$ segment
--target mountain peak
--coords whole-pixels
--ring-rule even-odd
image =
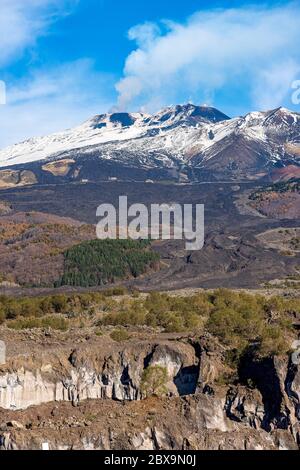
[[[279,107],[266,113],[265,124],[273,126],[282,126],[289,127],[300,122],[300,116],[299,114],[288,109],[283,107]]]
[[[190,103],[189,103],[165,107],[155,114],[153,115],[141,113],[116,112],[96,115],[84,123],[84,125],[95,130],[119,128],[128,128],[137,125],[167,127],[185,124],[190,126],[194,126],[198,123],[216,123],[230,119],[228,116],[215,108],[205,105],[198,106]]]
[[[211,122],[219,122],[227,120],[230,120],[230,117],[226,115],[217,109],[206,105],[201,105],[203,106],[195,106],[195,109],[193,113],[193,116],[200,116],[210,121]]]
[[[86,122],[86,124],[96,130],[97,129],[113,128],[116,127],[124,128],[133,126],[137,120],[142,119],[146,116],[144,114],[138,113],[119,112],[115,112],[110,114],[103,114],[97,115],[92,118]]]
[[[288,109],[289,108],[282,107],[280,107],[276,109],[278,110],[276,111],[288,114],[299,114],[293,111]]]
[[[220,111],[215,108],[204,105],[200,106],[190,103],[178,105],[172,106],[164,108],[155,115],[153,116],[153,120],[161,124],[164,123],[171,125],[184,123],[190,125],[195,125],[199,122],[204,123],[210,122],[215,123],[231,119],[229,117]]]

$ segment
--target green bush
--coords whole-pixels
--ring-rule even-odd
[[[118,329],[119,330],[114,330],[110,335],[110,336],[113,340],[117,342],[121,342],[126,341],[130,339],[130,336],[126,330]]]
[[[45,326],[50,317],[53,328],[64,329],[66,320],[60,315],[65,315],[69,318],[91,317],[102,311],[102,317],[97,326],[108,325],[116,327],[143,326],[161,330],[168,333],[177,332],[186,332],[197,336],[206,331],[218,338],[232,354],[227,363],[237,364],[240,358],[249,348],[259,356],[270,356],[283,353],[289,349],[285,339],[290,337],[293,329],[292,322],[300,310],[300,299],[275,296],[271,298],[223,289],[186,296],[176,296],[154,292],[144,298],[134,298],[127,295],[120,299],[113,299],[115,295],[121,296],[128,292],[122,287],[116,287],[106,291],[67,295],[61,294],[52,296],[15,298],[0,296],[0,324],[7,320],[11,327],[30,328]]]
[[[7,326],[12,329],[18,330],[38,328],[51,328],[57,330],[66,331],[68,328],[68,324],[67,320],[60,316],[54,315],[56,316],[48,316],[41,318],[21,318],[9,321]]]
[[[13,298],[2,296],[0,296],[0,311],[3,312],[6,319],[15,319],[21,317],[42,317],[51,314],[69,314],[72,312],[73,314],[85,312],[90,313],[95,305],[100,305],[108,303],[105,296],[101,293],[89,293],[87,294],[82,294],[66,295],[62,294],[58,295],[43,297],[35,297]]]
[[[123,296],[129,293],[125,286],[119,286],[108,289],[104,290],[102,293],[104,297]]]
[[[296,307],[294,302],[287,302],[279,298],[266,299],[260,296],[247,294],[243,292],[239,293],[225,290],[219,290],[214,293],[211,298],[214,308],[209,318],[206,326],[209,332],[219,338],[225,345],[230,346],[239,358],[250,346],[254,346],[254,349],[258,355],[264,355],[268,356],[282,353],[288,351],[288,346],[284,338],[284,332],[291,328],[291,319],[286,315]],[[272,312],[276,312],[273,324],[269,324]],[[299,306],[299,300],[295,301]]]
[[[0,324],[4,323],[6,317],[5,312],[3,308],[0,308]]]
[[[203,327],[203,319],[211,309],[211,305],[206,298],[199,300],[197,296],[187,297],[174,297],[154,292],[149,295],[144,301],[138,301],[136,300],[124,309],[112,312],[101,320],[99,324],[111,325],[134,326],[143,325],[155,328],[160,328],[168,332],[173,332],[192,331],[196,333]]]
[[[287,343],[282,334],[282,330],[280,327],[267,325],[264,328],[260,336],[259,343],[258,351],[261,356],[268,357],[283,354],[287,352],[289,348]]]
[[[148,397],[151,396],[164,396],[167,392],[168,373],[166,368],[158,365],[150,366],[146,369],[144,371],[142,375],[141,382],[141,390],[144,396]]]

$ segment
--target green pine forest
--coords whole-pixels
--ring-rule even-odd
[[[55,284],[56,287],[65,286],[76,286],[87,287],[102,286],[122,279],[126,279],[131,277],[135,278],[145,273],[150,269],[157,269],[159,264],[159,255],[151,250],[151,242],[147,240],[93,240],[82,243],[67,250],[64,254],[64,273],[60,280]]]

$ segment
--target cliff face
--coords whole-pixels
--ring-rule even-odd
[[[250,358],[241,365],[235,385],[223,385],[221,378],[225,366],[222,362],[222,352],[203,338],[197,341],[186,338],[175,338],[171,340],[135,341],[110,345],[100,340],[95,344],[62,349],[58,352],[34,354],[25,359],[19,356],[8,358],[7,364],[0,369],[0,447],[4,449],[41,448],[42,442],[48,442],[51,449],[87,448],[105,449],[297,449],[300,444],[300,368],[290,362],[288,358],[279,358],[257,361]],[[159,366],[168,372],[163,397],[146,399],[142,384],[143,373],[147,368]]]
[[[56,401],[71,401],[74,406],[86,399],[138,400],[142,399],[141,384],[143,371],[148,367],[160,366],[167,370],[168,379],[165,385],[167,394],[174,396],[190,394],[195,392],[199,374],[199,360],[196,356],[194,348],[188,344],[165,343],[155,344],[146,343],[130,345],[107,353],[96,350],[79,349],[72,351],[71,355],[65,357],[56,355],[48,356],[44,364],[42,360],[32,362],[29,369],[24,366],[17,368],[16,366],[7,364],[6,371],[2,370],[0,377],[0,407],[5,409],[18,410],[25,409],[31,406]]]

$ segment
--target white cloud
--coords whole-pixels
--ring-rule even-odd
[[[49,134],[78,124],[93,115],[105,111],[112,106],[113,101],[109,101],[109,95],[114,82],[112,77],[95,72],[93,61],[86,59],[63,65],[53,70],[37,71],[23,81],[7,86],[7,104],[0,107],[0,148],[22,141],[30,137]]]
[[[287,89],[290,96],[292,93],[292,84],[296,77],[300,77],[300,61],[290,60],[288,59],[262,70],[258,74],[253,87],[253,100],[260,109],[270,109],[275,106],[282,104],[287,94]]]
[[[290,90],[290,85],[299,70],[300,60],[299,40],[300,18],[300,3],[291,3],[287,5],[274,7],[247,7],[235,9],[198,12],[187,20],[185,24],[170,22],[162,22],[160,26],[148,24],[136,26],[129,33],[129,38],[137,41],[137,49],[128,56],[124,71],[124,76],[117,85],[119,96],[119,109],[125,109],[134,106],[157,106],[159,101],[163,104],[179,101],[185,91],[185,96],[214,96],[214,93],[228,87],[242,89],[252,102],[253,106],[274,107],[280,104]]]
[[[34,45],[38,37],[45,34],[49,25],[63,15],[67,14],[78,2],[78,0],[0,0],[0,67],[7,65],[25,50],[25,49]]]
[[[114,84],[113,79],[95,71],[94,64],[90,59],[81,59],[71,63],[67,63],[55,68],[40,70],[28,69],[26,76],[16,81],[8,80],[6,84],[6,105],[0,106],[0,148],[36,136],[52,133],[78,124],[92,115],[103,111],[112,106],[113,102],[109,100],[109,94]],[[70,13],[79,0],[0,0],[0,68],[17,61],[22,54],[27,48],[34,47],[37,39],[41,36],[47,34],[53,22]]]
[[[237,94],[241,93],[241,102],[246,97],[253,108],[265,109],[281,105],[286,95],[291,94],[290,85],[300,75],[300,51],[299,46],[300,6],[297,2],[283,6],[271,7],[257,7],[197,12],[183,24],[166,21],[157,24],[147,23],[136,26],[129,31],[129,38],[137,44],[136,49],[127,57],[123,78],[116,84],[119,95],[118,109],[132,109],[156,110],[161,106],[186,100],[201,100],[218,106],[220,94],[236,104]],[[29,76],[14,83],[7,83],[7,106],[0,106],[0,148],[36,135],[43,135],[76,125],[91,115],[105,111],[114,105],[114,79],[97,72],[92,61],[84,59],[49,70],[31,71]],[[0,0],[0,69],[17,60],[27,48],[34,47],[38,38],[48,32],[52,23],[72,11],[79,0]]]

